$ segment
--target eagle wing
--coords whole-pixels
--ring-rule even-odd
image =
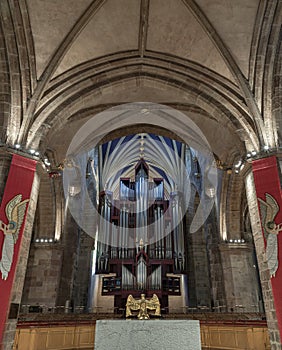
[[[140,310],[140,303],[137,302],[139,301],[136,301],[132,295],[129,295],[127,299],[126,306],[126,317],[128,317],[132,316],[131,310],[137,311]]]
[[[131,295],[129,295],[127,299],[127,301],[126,306],[129,307],[131,308],[129,309],[136,311],[140,309],[140,303],[138,303],[138,301],[134,299],[135,298]]]
[[[260,198],[258,198],[258,202],[259,201],[262,220],[264,231],[268,234],[270,233],[268,229],[267,223],[273,221],[279,210],[279,207],[276,201],[270,194],[266,193],[265,195],[266,197],[266,201],[265,201]]]
[[[25,215],[26,210],[29,199],[27,199],[23,201],[17,204],[16,204],[11,213],[11,217],[10,221],[13,221],[16,225],[16,226],[13,233],[14,243],[16,243],[18,238],[19,232],[21,228]]]
[[[159,300],[156,294],[153,294],[153,297],[147,301],[147,305],[146,305],[149,310],[153,310],[158,309],[160,305]]]

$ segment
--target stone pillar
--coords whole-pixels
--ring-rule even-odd
[[[25,225],[19,250],[18,261],[16,266],[12,289],[10,296],[10,309],[3,336],[2,342],[0,347],[4,350],[11,350],[13,347],[14,338],[15,334],[18,315],[21,300],[24,281],[28,257],[34,217],[36,207],[39,188],[39,182],[40,180],[39,171],[37,171],[34,177],[31,192],[29,198],[29,204],[26,216]],[[3,174],[1,170],[0,182],[3,184],[7,178],[7,175],[9,170],[11,155],[8,154],[1,157],[0,163],[3,168]],[[1,187],[1,195],[3,194],[5,188]]]
[[[94,239],[85,233],[81,230],[79,239],[77,247],[77,268],[76,273],[74,277],[73,288],[74,289],[73,294],[73,301],[74,311],[81,310],[85,311],[88,303],[88,297],[89,293],[91,270],[90,272],[91,264],[91,255],[94,245]]]
[[[189,303],[188,303],[190,307],[202,307],[204,306],[210,308],[211,306],[211,288],[209,274],[209,265],[204,228],[202,226],[197,232],[193,233],[189,233],[188,238],[188,287]]]
[[[56,302],[57,306],[63,306],[67,301],[71,301],[71,309],[73,306],[74,301],[73,298],[74,279],[77,272],[77,249],[79,237],[79,228],[68,210],[67,209],[66,217],[66,221],[64,226],[64,230],[62,234],[61,242],[62,250],[62,260],[60,280]]]
[[[270,335],[271,349],[282,350],[276,312],[274,301],[272,286],[269,272],[267,262],[265,258],[265,246],[260,219],[259,212],[258,204],[255,185],[254,180],[253,173],[249,173],[246,177],[246,191],[250,215],[252,229],[256,251],[263,296],[268,327]],[[262,181],[267,181],[272,179],[272,175],[268,179],[264,177],[261,178]]]
[[[3,195],[7,179],[11,161],[12,157],[12,155],[2,150],[1,149],[0,156],[0,202],[2,202]]]
[[[227,309],[228,312],[258,312],[262,311],[261,308],[260,293],[255,262],[253,254],[253,248],[252,244],[246,243],[222,243],[220,246],[221,258],[223,270]]]
[[[35,306],[41,306],[44,311],[55,308],[61,275],[62,257],[62,248],[60,244],[56,242],[49,243],[33,242],[30,251],[26,276],[24,286],[22,301],[22,306],[26,305]]]

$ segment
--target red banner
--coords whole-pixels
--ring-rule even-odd
[[[281,188],[279,171],[276,157],[275,156],[253,161],[252,163],[254,179],[260,212],[261,219],[264,236],[265,247],[266,251],[266,258],[271,277],[272,288],[277,320],[281,339],[282,339],[282,232],[279,231],[282,229],[282,205]]]
[[[25,220],[35,172],[36,168],[36,161],[16,155],[13,156],[9,172],[0,209],[0,343],[2,342],[3,334],[9,310],[10,298],[18,257],[22,236],[24,230]]]

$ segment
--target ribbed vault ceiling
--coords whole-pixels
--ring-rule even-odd
[[[107,0],[101,1],[101,5],[88,20],[82,23],[83,27],[73,40],[62,61],[56,71],[55,75],[63,72],[79,64],[95,58],[116,52],[139,49],[144,39],[144,49],[168,53],[197,62],[232,80],[232,75],[209,35],[186,5],[186,1],[178,0],[152,0],[148,1],[134,0]],[[60,46],[70,30],[90,4],[91,0],[70,0],[66,2],[61,0],[51,0],[45,1],[27,0],[35,47],[37,62],[37,77],[41,75],[56,49]],[[196,2],[233,54],[244,75],[248,76],[249,57],[251,46],[251,41],[259,0],[241,0],[235,2],[231,0],[197,0]],[[143,34],[147,38],[140,38]]]
[[[103,110],[126,103],[139,102],[159,103],[174,108],[193,120],[204,133],[215,153],[224,161],[231,161],[253,149],[260,150],[266,145],[274,148],[278,145],[276,125],[281,119],[279,101],[281,67],[279,63],[280,32],[282,11],[280,1],[238,0],[80,0],[25,0],[18,2],[3,0],[0,4],[0,16],[4,41],[0,44],[6,57],[11,96],[11,111],[5,114],[1,127],[7,130],[6,140],[10,144],[20,143],[28,147],[41,148],[42,153],[48,148],[62,158],[76,130],[88,120]],[[133,115],[127,127],[134,127],[135,121]],[[166,129],[165,123],[158,126]],[[123,126],[124,136],[128,131]]]

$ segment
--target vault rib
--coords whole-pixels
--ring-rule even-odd
[[[139,42],[138,44],[140,56],[143,57],[146,49],[147,41],[148,24],[149,12],[150,0],[141,0],[140,11],[140,16],[139,35]]]

